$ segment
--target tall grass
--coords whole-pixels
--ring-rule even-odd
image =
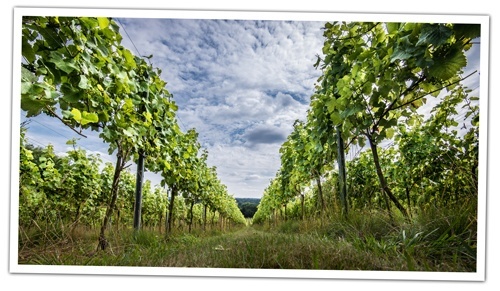
[[[437,208],[432,206],[425,209],[416,210],[413,219],[409,220],[398,214],[391,219],[385,210],[371,210],[351,211],[347,220],[340,215],[331,215],[327,222],[323,219],[312,219],[301,221],[289,220],[275,226],[267,224],[257,227],[261,230],[273,233],[292,234],[326,239],[336,246],[350,245],[355,249],[356,253],[365,254],[368,261],[373,260],[371,269],[375,269],[421,271],[476,272],[477,222],[476,203],[471,202]],[[364,269],[365,262],[356,262],[356,264],[350,265],[349,269]]]
[[[351,211],[347,220],[340,215],[302,220],[289,220],[274,224],[266,224],[237,228],[224,232],[217,229],[205,231],[195,230],[190,233],[175,232],[167,238],[157,231],[147,229],[136,233],[130,229],[111,230],[109,234],[109,250],[96,252],[97,231],[80,227],[70,234],[47,228],[20,230],[19,264],[126,266],[195,267],[210,268],[319,269],[342,270],[367,270],[472,272],[476,270],[477,222],[475,203],[467,203],[443,208],[431,208],[415,211],[412,220],[397,216],[390,218],[385,210]]]

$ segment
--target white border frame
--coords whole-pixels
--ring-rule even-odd
[[[489,17],[482,15],[442,15],[418,14],[342,13],[302,12],[231,11],[227,10],[208,11],[200,10],[164,10],[142,9],[100,9],[86,8],[82,9],[68,8],[14,8],[13,36],[12,119],[11,195],[10,240],[9,273],[65,274],[92,274],[125,275],[217,277],[287,278],[326,278],[349,279],[405,280],[466,281],[485,281],[486,229],[487,141],[488,126],[489,52]],[[18,255],[18,213],[19,201],[18,197],[19,181],[18,175],[13,174],[19,172],[19,141],[20,129],[17,125],[20,121],[20,97],[20,86],[16,80],[20,80],[20,66],[15,65],[21,63],[21,20],[23,15],[102,16],[129,18],[164,18],[197,19],[282,20],[307,21],[331,21],[335,20],[352,21],[417,22],[436,22],[477,23],[481,24],[480,69],[480,106],[481,114],[479,152],[478,232],[477,259],[477,270],[472,273],[446,272],[365,271],[315,270],[238,269],[194,268],[152,267],[112,267],[76,266],[19,265],[17,261]]]

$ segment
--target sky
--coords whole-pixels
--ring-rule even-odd
[[[215,19],[121,18],[114,18],[120,26],[124,45],[137,55],[144,56],[153,55],[151,63],[162,70],[162,79],[167,82],[167,88],[178,106],[177,116],[180,127],[185,131],[194,127],[199,134],[198,139],[202,147],[209,151],[208,166],[216,166],[219,179],[228,187],[229,194],[236,197],[259,198],[280,167],[279,148],[293,129],[294,120],[305,120],[310,98],[314,91],[314,86],[321,72],[313,66],[322,50],[324,39],[322,33],[323,21],[233,20]],[[79,138],[78,145],[90,153],[99,154],[104,162],[114,162],[114,156],[107,154],[108,145],[103,143],[95,132],[86,132],[88,138],[80,138],[53,118],[39,116],[30,120],[28,135],[29,141],[42,147],[52,143],[58,153],[72,149],[64,143],[72,137]],[[161,180],[160,174],[146,173],[145,178],[158,185]],[[473,51],[473,61],[468,63],[474,69],[478,64],[476,47]],[[135,164],[129,168],[135,173]],[[422,110],[429,111],[431,104]]]
[[[184,130],[194,127],[199,133],[199,142],[209,153],[208,164],[216,166],[219,178],[228,186],[228,192],[238,197],[261,197],[264,189],[279,167],[279,148],[293,128],[294,119],[304,119],[315,82],[321,73],[313,67],[317,54],[321,52],[323,41],[321,28],[324,22],[244,21],[228,20],[150,19],[119,19],[136,46],[143,55],[153,54],[152,64],[164,68],[162,76],[179,107],[177,115]]]

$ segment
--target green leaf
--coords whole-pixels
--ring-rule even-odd
[[[68,83],[63,83],[60,88],[62,93],[63,93],[63,97],[62,95],[63,100],[69,103],[76,103],[80,101],[82,99],[83,91],[77,88],[72,87],[72,85]]]
[[[72,117],[72,115],[71,111],[67,110],[63,110],[61,111],[64,119],[68,119]]]
[[[351,70],[351,74],[353,77],[353,78],[357,75],[359,68],[359,64],[355,64],[352,68]]]
[[[414,101],[411,104],[416,108],[417,108],[421,107],[424,103],[424,101],[423,100],[425,99],[419,99]]]
[[[124,129],[123,132],[126,136],[131,137],[133,137],[137,135],[137,132],[132,128],[126,128],[128,129]]]
[[[391,139],[393,138],[395,131],[393,128],[389,128],[385,129],[385,134],[386,138]]]
[[[45,107],[45,103],[37,99],[29,98],[32,96],[26,95],[22,95],[21,98],[21,109],[26,112],[26,117],[31,117],[36,116],[41,113],[42,109]]]
[[[113,132],[107,127],[104,127],[104,128],[101,134],[100,135],[103,139],[107,141],[111,140],[113,136]]]
[[[327,108],[330,113],[334,111],[336,107],[337,102],[336,98],[332,97],[327,101],[326,100],[326,104]]]
[[[31,63],[35,62],[36,58],[35,53],[32,46],[28,41],[28,40],[23,37],[22,42],[22,54],[26,59],[27,61]]]
[[[379,125],[385,128],[389,128],[397,125],[397,120],[396,118],[392,118],[389,120],[388,120],[384,118],[380,120]]]
[[[134,107],[133,100],[129,98],[127,98],[123,104],[122,110],[125,112],[127,112],[132,111]]]
[[[68,140],[66,143],[66,145],[76,145],[76,139],[73,138],[73,139]]]
[[[128,49],[124,49],[123,52],[124,57],[126,62],[126,66],[131,69],[135,69],[137,67],[136,63],[132,54]]]
[[[411,57],[412,57],[414,50],[414,48],[403,46],[398,46],[394,51],[391,56],[391,60],[390,61],[391,63],[395,61],[396,60],[405,60],[410,58]]]
[[[46,42],[50,49],[54,50],[59,48],[63,46],[62,45],[59,41],[58,42],[59,36],[54,29],[45,28],[41,28],[40,27],[39,32],[43,37],[45,42]]]
[[[453,25],[453,29],[455,32],[455,36],[458,40],[462,37],[473,39],[477,37],[480,37],[481,30],[481,26],[478,24],[455,24]]]
[[[433,92],[430,96],[436,97],[439,95],[441,91],[436,89],[439,89],[439,86],[436,85],[431,82],[424,82],[420,84],[420,87],[426,92]],[[432,91],[436,91],[434,92]]]
[[[63,58],[62,54],[56,51],[52,51],[50,54],[50,58],[49,61],[55,64],[56,67],[61,70],[68,74],[79,68],[74,64],[74,60],[70,58]]]
[[[370,102],[369,102],[372,107],[377,107],[379,105],[380,97],[380,93],[378,91],[374,91],[372,95],[370,97]]]
[[[149,124],[151,124],[153,116],[152,117],[151,113],[147,112],[144,112],[143,115],[146,119],[146,123]]]
[[[81,120],[81,124],[84,125],[88,124],[89,123],[96,123],[99,121],[98,116],[96,113],[88,113],[90,112],[83,111],[82,113]]]
[[[80,111],[76,108],[73,108],[71,111],[71,113],[73,117],[74,120],[80,123],[81,119],[82,121],[82,116]]]
[[[372,91],[372,83],[368,82],[364,84],[362,89],[362,93],[365,95],[369,95]]]
[[[349,97],[351,97],[351,94],[347,94],[347,95],[341,97],[337,99],[337,109],[341,110],[345,110],[344,109],[349,103],[350,102]],[[349,91],[350,92],[351,92],[350,89],[348,89],[347,86],[343,88],[347,88]]]
[[[348,107],[348,108],[340,113],[340,117],[343,119],[344,119],[350,116],[359,112],[363,109],[363,107],[359,105],[355,105],[355,106]]]
[[[473,126],[478,126],[479,124],[479,115],[476,115],[471,122]]]
[[[459,73],[460,70],[467,65],[467,60],[465,55],[463,51],[456,47],[452,47],[448,49],[443,49],[436,53],[436,57],[434,59],[434,63],[428,70],[429,75],[436,78],[441,80],[445,80],[449,79]]]
[[[32,83],[37,82],[38,79],[37,78],[33,73],[24,67],[21,67],[21,79],[24,81],[30,82]]]
[[[390,61],[391,63],[398,59],[400,60],[404,60],[412,58],[414,55],[418,54],[418,49],[412,41],[411,35],[406,35],[397,40],[397,43],[395,48],[391,55],[391,59]],[[378,60],[375,57],[374,61]]]
[[[396,33],[399,29],[399,25],[401,24],[397,23],[386,23],[387,30],[389,34],[391,34]]]
[[[322,49],[323,54],[326,55],[330,49],[331,47],[331,43],[327,41],[324,44],[323,48]]]
[[[30,91],[32,87],[32,83],[28,82],[22,82],[21,85],[21,94],[26,94]]]
[[[416,45],[429,44],[433,45],[433,46],[437,47],[447,42],[448,39],[453,33],[452,29],[444,25],[440,24],[423,24],[421,32],[419,36],[419,39]]]
[[[79,88],[84,89],[88,89],[89,87],[88,80],[84,75],[80,75],[80,81],[78,85]]]
[[[331,112],[330,117],[330,118],[335,125],[339,125],[342,121],[342,118],[341,118],[339,113],[337,112]]]
[[[100,28],[103,29],[108,27],[110,23],[109,19],[105,17],[99,17],[97,18],[98,22]]]

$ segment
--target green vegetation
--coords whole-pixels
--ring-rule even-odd
[[[460,82],[470,76],[462,76],[467,60],[465,54],[479,34],[478,25],[395,23],[325,23],[323,55],[316,64],[322,72],[305,121],[295,121],[294,129],[280,148],[281,166],[259,201],[235,199],[218,178],[216,169],[207,165],[208,152],[202,150],[195,129],[181,132],[175,117],[177,106],[172,101],[158,70],[123,47],[116,23],[107,18],[25,17],[23,21],[23,49],[21,107],[30,116],[47,113],[80,134],[86,129],[99,131],[102,139],[116,156],[116,164],[102,164],[98,156],[89,155],[70,141],[74,148],[63,156],[57,156],[52,147],[34,148],[25,140],[25,127],[21,126],[19,205],[19,263],[75,265],[314,269],[475,272],[476,268],[478,173],[479,99]],[[146,170],[162,174],[161,186],[153,187],[147,180],[143,187],[142,230],[132,230],[136,182],[126,165],[144,154]],[[427,117],[417,111],[428,99],[439,97]],[[350,160],[345,161],[345,153],[359,152]],[[253,218],[251,227],[245,218]]]
[[[257,207],[260,201],[260,199],[256,198],[235,198],[236,201],[240,210],[246,219],[247,218],[252,218],[257,210]]]
[[[467,62],[464,52],[471,48],[472,39],[479,36],[478,25],[394,23],[325,23],[324,59],[318,58],[316,65],[321,67],[323,74],[318,80],[317,92],[312,96],[306,122],[296,121],[292,132],[281,147],[281,167],[265,192],[253,221],[262,221],[281,208],[286,212],[287,203],[301,203],[301,218],[304,218],[306,189],[315,185],[314,197],[318,213],[326,210],[321,179],[335,179],[333,173],[339,177],[333,183],[339,202],[335,204],[347,216],[349,207],[371,207],[373,202],[383,203],[390,216],[394,206],[405,217],[411,216],[412,207],[425,207],[432,200],[437,204],[445,204],[452,200],[459,203],[477,197],[477,178],[479,109],[476,96],[468,96],[471,91],[462,85],[462,70]],[[426,118],[417,111],[430,98],[444,95]],[[344,156],[347,151],[360,151],[361,155],[346,164]],[[465,111],[463,121],[456,116],[459,109]],[[379,146],[383,141],[390,144],[385,149]],[[458,121],[464,123],[459,134]],[[346,185],[352,193],[346,194]]]
[[[48,148],[45,156],[35,159],[21,136],[20,179],[20,213],[25,214],[19,223],[21,227],[29,227],[41,221],[49,221],[63,226],[73,220],[74,227],[80,219],[82,205],[89,208],[92,213],[91,226],[97,220],[102,221],[98,241],[98,249],[105,250],[108,244],[106,234],[115,211],[124,208],[118,204],[122,198],[128,203],[132,201],[129,191],[119,191],[124,187],[131,191],[134,186],[132,178],[126,181],[126,169],[130,161],[138,161],[139,156],[145,156],[145,169],[162,175],[161,186],[169,186],[169,200],[166,233],[172,232],[176,201],[181,194],[189,206],[190,226],[194,217],[194,203],[203,204],[204,223],[206,223],[207,207],[219,214],[220,219],[243,224],[245,220],[234,199],[217,177],[215,168],[206,165],[208,153],[200,149],[197,132],[193,129],[182,133],[175,117],[177,107],[165,87],[166,83],[160,77],[161,71],[152,67],[145,59],[135,56],[120,44],[122,39],[117,23],[108,18],[68,17],[23,17],[22,29],[21,98],[21,107],[29,117],[45,114],[54,117],[80,135],[85,129],[98,131],[101,140],[109,145],[108,153],[116,155],[116,165],[107,167],[101,187],[97,172],[98,162],[88,159],[82,151],[75,152],[74,162],[56,166],[54,153]],[[165,196],[159,194],[156,213],[164,212]],[[68,174],[76,180],[77,185],[68,184]],[[119,224],[120,211],[116,213]]]
[[[316,64],[323,72],[311,101],[306,122],[297,120],[291,133],[281,147],[281,167],[265,191],[253,220],[254,224],[278,226],[296,221],[305,222],[318,219],[326,226],[337,219],[339,223],[352,226],[360,234],[359,239],[354,236],[349,241],[360,246],[395,246],[394,233],[384,238],[393,227],[404,240],[403,256],[410,257],[421,247],[413,247],[413,243],[429,240],[430,245],[453,249],[459,236],[465,235],[462,255],[447,256],[442,264],[463,260],[466,265],[473,265],[475,258],[478,182],[479,97],[468,95],[473,91],[463,86],[462,81],[472,75],[462,76],[467,60],[464,53],[472,47],[472,39],[479,37],[479,25],[443,24],[334,22],[325,24],[323,58],[319,57]],[[362,214],[366,224],[385,213],[389,217],[382,236],[363,232],[353,221]],[[426,117],[418,111],[428,98],[439,98]],[[456,217],[434,219],[435,212],[445,214],[468,209]],[[345,161],[346,152],[357,152],[352,160]],[[408,269],[412,269],[420,263],[408,262]],[[442,225],[441,220],[448,221],[447,227]],[[405,226],[400,226],[400,219],[405,221]]]

